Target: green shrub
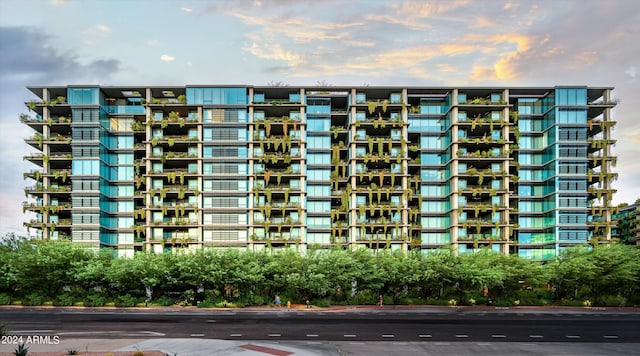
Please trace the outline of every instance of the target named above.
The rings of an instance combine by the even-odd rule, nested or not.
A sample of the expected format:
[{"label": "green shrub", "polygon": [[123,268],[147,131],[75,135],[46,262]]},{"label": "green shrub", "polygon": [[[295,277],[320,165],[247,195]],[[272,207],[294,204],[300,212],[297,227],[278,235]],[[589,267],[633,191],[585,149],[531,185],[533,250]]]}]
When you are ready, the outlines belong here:
[{"label": "green shrub", "polygon": [[321,298],[317,299],[312,299],[310,302],[311,305],[318,307],[329,307],[331,306],[331,302],[328,299],[324,298]]},{"label": "green shrub", "polygon": [[0,296],[0,305],[10,305],[12,301],[12,299],[10,295],[6,293],[1,293]]},{"label": "green shrub", "polygon": [[117,297],[114,302],[116,307],[132,307],[136,306],[136,304],[140,303],[140,299],[127,294],[127,295]]},{"label": "green shrub", "polygon": [[373,305],[377,303],[378,303],[378,294],[370,290],[363,290],[359,292],[358,292],[354,298],[353,303],[357,305]]},{"label": "green shrub", "polygon": [[153,300],[151,304],[161,306],[170,306],[174,305],[174,300],[170,297],[166,296],[162,296],[158,298],[154,300]]},{"label": "green shrub", "polygon": [[584,301],[578,300],[561,299],[558,304],[562,306],[569,306],[580,307],[584,306]]},{"label": "green shrub", "polygon": [[100,307],[104,306],[107,302],[107,299],[101,295],[93,294],[89,294],[84,296],[82,300],[84,306],[87,307]]},{"label": "green shrub", "polygon": [[425,304],[430,305],[440,305],[442,306],[449,305],[449,301],[448,299],[440,298],[426,298],[425,300]]},{"label": "green shrub", "polygon": [[514,305],[514,301],[509,299],[498,299],[500,300],[495,300],[493,303],[494,306],[499,307],[510,307]]},{"label": "green shrub", "polygon": [[71,306],[75,304],[76,298],[71,295],[67,293],[62,293],[64,294],[60,294],[53,302],[53,305],[58,306]]},{"label": "green shrub", "polygon": [[595,305],[599,306],[618,307],[622,307],[626,306],[626,298],[620,296],[606,295],[607,296],[598,297],[596,300]]},{"label": "green shrub", "polygon": [[27,306],[39,306],[43,305],[46,300],[46,297],[40,294],[36,293],[31,293],[22,298],[22,305]]}]

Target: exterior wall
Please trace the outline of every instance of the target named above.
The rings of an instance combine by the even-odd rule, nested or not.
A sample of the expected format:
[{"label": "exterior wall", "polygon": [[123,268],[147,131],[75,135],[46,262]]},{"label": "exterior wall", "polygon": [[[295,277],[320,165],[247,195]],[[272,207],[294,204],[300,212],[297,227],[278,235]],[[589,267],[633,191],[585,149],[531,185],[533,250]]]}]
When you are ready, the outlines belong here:
[{"label": "exterior wall", "polygon": [[25,203],[25,209],[37,212],[37,219],[24,224],[46,239],[67,238],[92,248],[113,248],[121,255],[130,255],[138,249],[157,252],[204,247],[251,249],[333,247],[428,251],[451,244],[459,254],[483,248],[538,259],[552,258],[569,245],[610,241],[615,157],[610,156],[612,126],[610,88],[565,87],[543,88],[265,87],[228,86],[224,87],[83,87],[30,88],[41,100],[27,103],[33,114],[21,117],[37,133],[26,141],[39,151],[26,157],[40,168],[24,175],[37,181],[26,193],[36,201]]}]

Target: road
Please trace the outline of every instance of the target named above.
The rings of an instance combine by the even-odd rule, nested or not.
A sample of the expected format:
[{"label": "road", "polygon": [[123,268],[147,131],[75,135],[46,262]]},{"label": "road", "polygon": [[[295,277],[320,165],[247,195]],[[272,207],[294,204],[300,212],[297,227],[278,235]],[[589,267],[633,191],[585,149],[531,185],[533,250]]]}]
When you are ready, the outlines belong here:
[{"label": "road", "polygon": [[201,310],[189,311],[173,310],[56,309],[0,309],[0,321],[7,324],[7,332],[11,335],[56,335],[62,338],[197,338],[232,340],[252,340],[395,341],[522,342],[565,342],[628,343],[640,341],[640,312],[589,311],[533,311],[521,312],[514,310],[465,311],[457,309],[390,309],[380,308],[337,311],[301,310],[259,310],[209,311]]}]

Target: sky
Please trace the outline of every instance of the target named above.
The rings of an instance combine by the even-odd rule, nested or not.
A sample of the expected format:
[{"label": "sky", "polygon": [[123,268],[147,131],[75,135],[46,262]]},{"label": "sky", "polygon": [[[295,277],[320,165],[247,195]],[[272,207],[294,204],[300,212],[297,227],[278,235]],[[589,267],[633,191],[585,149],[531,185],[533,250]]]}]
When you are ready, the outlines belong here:
[{"label": "sky", "polygon": [[612,118],[618,122],[613,134],[619,140],[613,152],[618,156],[615,203],[632,202],[640,197],[640,123],[637,108],[640,104],[640,2],[636,0],[557,0],[535,1],[494,0],[400,1],[350,0],[246,0],[213,1],[195,0],[0,0],[0,227],[0,235],[11,233],[26,235],[22,222],[33,218],[22,213],[21,203],[27,200],[22,189],[35,182],[23,179],[22,173],[37,167],[21,158],[34,150],[23,141],[34,133],[19,121],[19,115],[27,112],[24,102],[35,98],[25,87],[76,84],[121,85],[266,84],[311,85],[326,83],[331,85],[456,86],[534,86],[579,85],[615,87],[613,97],[619,101]]}]

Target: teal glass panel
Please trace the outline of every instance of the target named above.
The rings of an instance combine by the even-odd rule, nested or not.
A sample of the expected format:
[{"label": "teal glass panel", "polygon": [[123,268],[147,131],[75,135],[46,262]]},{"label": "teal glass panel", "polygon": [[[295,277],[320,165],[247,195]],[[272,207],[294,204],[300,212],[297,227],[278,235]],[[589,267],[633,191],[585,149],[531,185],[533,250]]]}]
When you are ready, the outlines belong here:
[{"label": "teal glass panel", "polygon": [[99,88],[67,88],[67,103],[74,105],[80,104],[85,105],[96,105],[101,104],[101,97]]},{"label": "teal glass panel", "polygon": [[186,90],[186,94],[187,104],[216,104],[239,105],[246,105],[248,102],[247,88],[214,88],[188,87]]}]

